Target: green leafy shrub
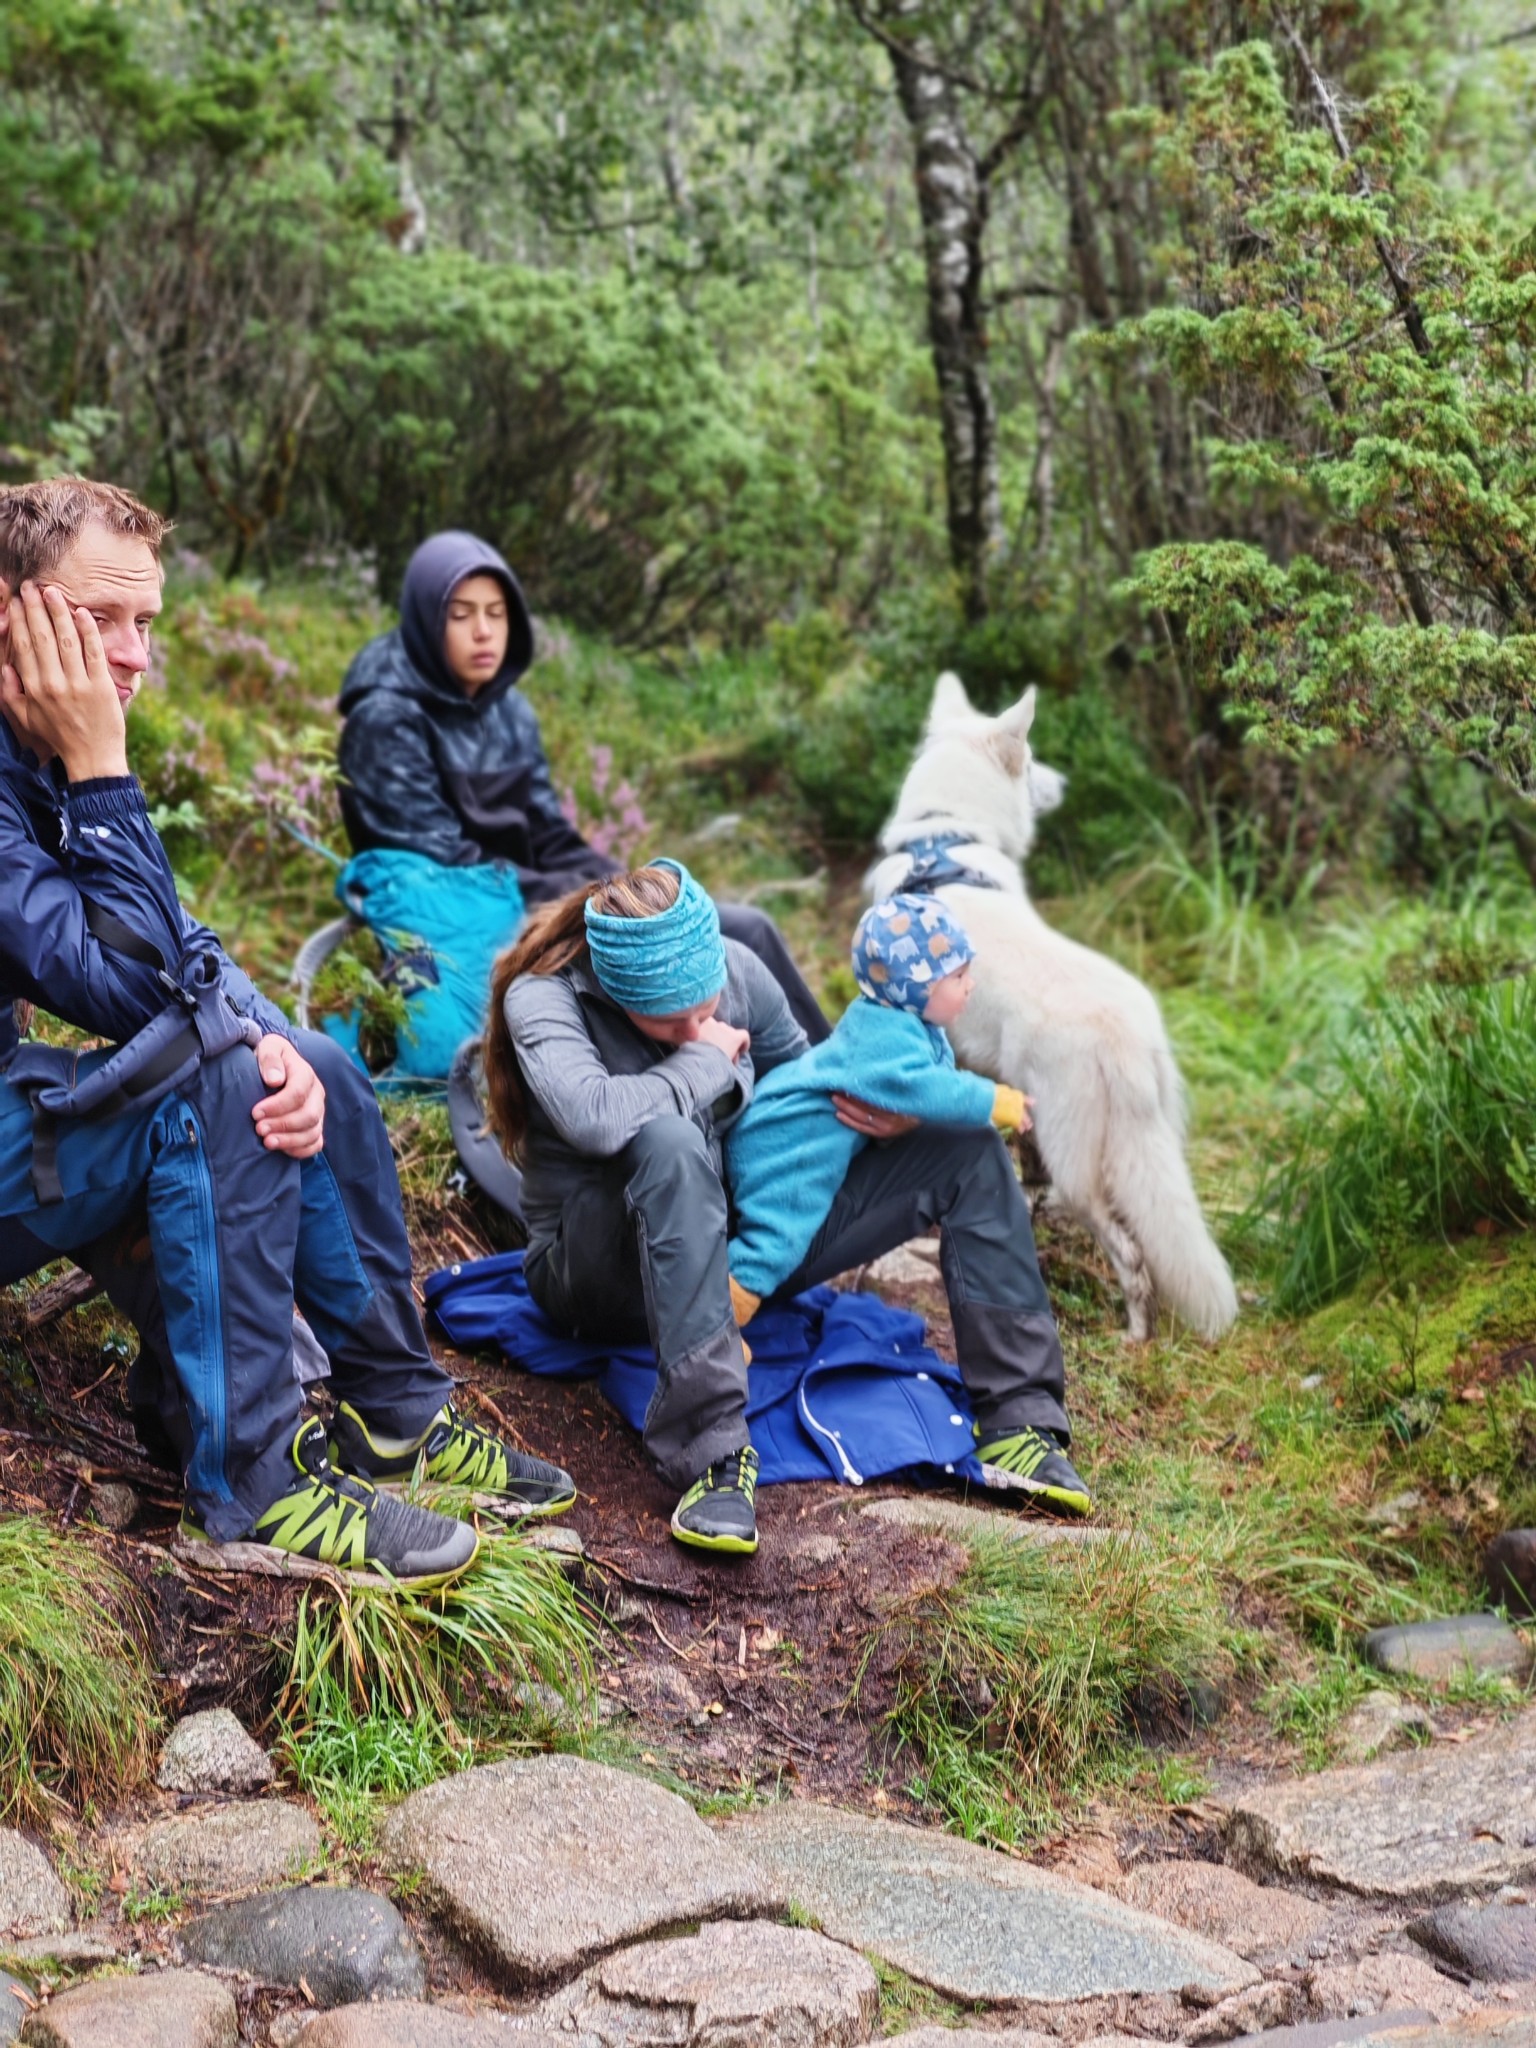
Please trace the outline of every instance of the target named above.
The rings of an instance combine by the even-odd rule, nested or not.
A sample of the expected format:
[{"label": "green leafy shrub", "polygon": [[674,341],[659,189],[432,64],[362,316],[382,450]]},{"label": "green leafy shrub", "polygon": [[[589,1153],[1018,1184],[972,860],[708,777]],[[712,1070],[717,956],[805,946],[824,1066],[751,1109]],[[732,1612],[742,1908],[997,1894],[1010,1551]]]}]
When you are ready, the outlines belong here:
[{"label": "green leafy shrub", "polygon": [[1284,1313],[1306,1313],[1374,1271],[1392,1284],[1407,1246],[1466,1231],[1483,1220],[1524,1225],[1536,1217],[1536,983],[1528,964],[1464,947],[1408,961],[1378,992],[1313,1077],[1313,1100],[1288,1126],[1246,1220],[1267,1241],[1275,1272],[1275,1305]]},{"label": "green leafy shrub", "polygon": [[137,1597],[129,1583],[83,1540],[66,1537],[30,1517],[0,1518],[0,1820],[44,1823],[66,1802],[78,1805],[104,1796],[119,1797],[143,1780],[160,1719]]}]

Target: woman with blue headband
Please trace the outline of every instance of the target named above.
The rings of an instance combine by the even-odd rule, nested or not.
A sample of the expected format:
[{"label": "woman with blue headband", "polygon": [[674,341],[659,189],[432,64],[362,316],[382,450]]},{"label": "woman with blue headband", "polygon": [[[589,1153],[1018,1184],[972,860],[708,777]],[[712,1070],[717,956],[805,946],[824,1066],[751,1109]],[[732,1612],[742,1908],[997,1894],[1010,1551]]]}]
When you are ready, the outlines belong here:
[{"label": "woman with blue headband", "polygon": [[[537,909],[495,970],[485,1060],[492,1126],[523,1172],[528,1291],[553,1322],[576,1335],[624,1344],[648,1338],[658,1356],[658,1383],[644,1422],[643,1445],[660,1475],[681,1490],[671,1529],[681,1543],[721,1552],[754,1552],[757,1461],[746,1422],[747,1364],[733,1301],[723,1139],[752,1100],[755,1079],[801,1057],[808,1043],[777,982],[751,951],[722,935],[714,905],[680,863],[663,859]],[[859,1150],[799,1266],[778,1291],[794,1293],[868,1261],[920,1232],[939,1227],[960,1361],[977,1417],[985,1426],[1066,1428],[1061,1347],[1037,1265],[1026,1203],[995,1130],[922,1123],[839,1093],[835,1113],[873,1143]]]}]

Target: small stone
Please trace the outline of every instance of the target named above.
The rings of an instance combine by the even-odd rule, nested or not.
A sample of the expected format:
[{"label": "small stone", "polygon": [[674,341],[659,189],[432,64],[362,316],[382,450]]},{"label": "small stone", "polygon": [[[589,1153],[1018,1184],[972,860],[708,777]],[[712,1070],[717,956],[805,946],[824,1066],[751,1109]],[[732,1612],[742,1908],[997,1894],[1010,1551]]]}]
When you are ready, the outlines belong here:
[{"label": "small stone", "polygon": [[565,1754],[475,1767],[408,1796],[383,1825],[381,1847],[395,1869],[421,1873],[423,1898],[447,1925],[491,1958],[506,1980],[520,1987],[572,1973],[609,1949],[685,1922],[774,1911],[783,1902],[733,1847],[711,1833],[681,1798],[638,1776]]},{"label": "small stone", "polygon": [[516,1703],[519,1710],[527,1715],[535,1716],[552,1725],[569,1723],[580,1718],[580,1705],[570,1701],[554,1686],[539,1681],[527,1681],[518,1688]]},{"label": "small stone", "polygon": [[5,1945],[8,1959],[25,1966],[31,1965],[46,1966],[51,1973],[58,1966],[77,1971],[95,1964],[116,1962],[133,1943],[129,1932],[109,1928],[76,1930],[12,1940]]},{"label": "small stone", "polygon": [[1406,1931],[1421,1946],[1477,1979],[1488,1981],[1524,1981],[1536,1977],[1536,1906],[1495,1902],[1485,1907],[1465,1905],[1443,1907],[1410,1923]]},{"label": "small stone", "polygon": [[521,1539],[528,1548],[540,1551],[554,1558],[563,1572],[573,1577],[580,1573],[587,1556],[585,1545],[580,1535],[574,1529],[550,1527],[521,1530]]},{"label": "small stone", "polygon": [[[1394,2008],[1379,2014],[1306,2023],[1269,2030],[1263,2037],[1263,2048],[1338,2048],[1344,2043],[1387,2041],[1405,2029],[1435,2028],[1433,2015],[1419,2008]],[[1418,2039],[1411,2034],[1402,2039],[1401,2048],[1408,2048],[1408,2041]],[[1441,2042],[1436,2048],[1451,2048],[1450,2042]],[[1470,2048],[1468,2037],[1458,2036]],[[1098,2044],[1089,2043],[1086,2048],[1098,2048]]]},{"label": "small stone", "polygon": [[171,1732],[162,1753],[157,1780],[162,1789],[192,1794],[251,1793],[262,1789],[273,1780],[273,1768],[269,1758],[228,1708],[213,1708],[182,1719]]},{"label": "small stone", "polygon": [[426,1989],[426,1972],[419,1948],[392,1902],[372,1892],[341,1887],[308,1886],[256,1897],[221,1908],[187,1925],[179,1935],[187,1958],[206,1967],[243,1972],[262,1983],[303,1988],[316,2005],[329,2007],[371,1997],[415,1997]]},{"label": "small stone", "polygon": [[1326,1376],[1319,1371],[1302,1376],[1298,1381],[1299,1388],[1304,1391],[1313,1391],[1324,1385]]},{"label": "small stone", "polygon": [[962,2048],[969,2042],[973,2048],[1061,2048],[1056,2036],[1025,2028],[985,2029],[977,2027],[949,2028],[935,2025],[921,2027],[899,2035],[900,2048]]},{"label": "small stone", "polygon": [[1229,1867],[1201,1862],[1180,1860],[1138,1865],[1109,1888],[1126,1903],[1213,1940],[1249,1960],[1298,1952],[1331,1918],[1327,1907],[1276,1887],[1260,1886]]},{"label": "small stone", "polygon": [[704,1700],[683,1672],[672,1666],[660,1664],[634,1666],[626,1675],[626,1683],[647,1708],[659,1712],[662,1717],[679,1718],[703,1714]]},{"label": "small stone", "polygon": [[866,1266],[864,1277],[866,1284],[876,1287],[891,1286],[937,1286],[942,1284],[940,1269],[936,1260],[917,1250],[915,1244],[897,1247]]},{"label": "small stone", "polygon": [[1184,2027],[1183,2038],[1195,2048],[1202,2044],[1226,2042],[1240,2035],[1258,2034],[1293,2021],[1301,2008],[1302,1996],[1298,1987],[1291,1983],[1267,1982],[1249,1988],[1218,2003]]},{"label": "small stone", "polygon": [[981,1509],[938,1493],[895,1497],[873,1501],[859,1510],[861,1516],[878,1523],[929,1530],[964,1543],[980,1537],[1003,1538],[1029,1547],[1084,1546],[1111,1540],[1121,1533],[1094,1524],[1056,1523],[1034,1519],[1009,1508]]},{"label": "small stone", "polygon": [[1477,1613],[1376,1629],[1364,1636],[1361,1647],[1366,1661],[1384,1671],[1431,1680],[1446,1680],[1472,1673],[1522,1675],[1530,1664],[1529,1654],[1518,1635],[1495,1614]]},{"label": "small stone", "polygon": [[1517,1617],[1536,1615],[1536,1529],[1518,1529],[1503,1532],[1488,1545],[1483,1561],[1483,1575],[1490,1597]]},{"label": "small stone", "polygon": [[183,1896],[232,1895],[289,1883],[308,1874],[324,1857],[324,1841],[313,1819],[303,1809],[278,1800],[258,1800],[204,1810],[149,1825],[128,1844],[129,1870],[142,1886]]},{"label": "small stone", "polygon": [[810,1534],[797,1539],[789,1546],[789,1555],[797,1567],[804,1570],[824,1570],[838,1563],[843,1553],[843,1544],[840,1538],[828,1532]]},{"label": "small stone", "polygon": [[36,2002],[26,1986],[0,1970],[0,2048],[5,2048],[16,2039],[22,2024]]},{"label": "small stone", "polygon": [[1366,1763],[1382,1752],[1411,1747],[1434,1737],[1435,1723],[1422,1705],[1380,1687],[1365,1694],[1339,1723],[1334,1736],[1337,1759],[1344,1764]]},{"label": "small stone", "polygon": [[531,2016],[551,2029],[620,2048],[705,2048],[752,2040],[810,2048],[854,2048],[868,2039],[878,2008],[878,1982],[866,1959],[813,1931],[753,1922],[728,1922],[707,1926],[691,1937],[643,1943],[607,1957]]},{"label": "small stone", "polygon": [[1413,1953],[1388,1952],[1316,1967],[1305,1981],[1312,2014],[1318,2017],[1353,2016],[1409,2006],[1428,2011],[1436,2021],[1458,2020],[1474,2010],[1479,2001]]},{"label": "small stone", "polygon": [[1371,1526],[1383,1528],[1401,1527],[1424,1506],[1424,1497],[1419,1491],[1408,1489],[1370,1506],[1363,1511],[1362,1519]]},{"label": "small stone", "polygon": [[26,2020],[19,2038],[21,2048],[235,2048],[238,2035],[237,2007],[230,1991],[215,1979],[194,1971],[170,1970],[140,1977],[111,1976],[94,1979],[64,1992]]},{"label": "small stone", "polygon": [[69,1896],[42,1851],[16,1829],[0,1829],[0,1933],[22,1936],[60,1932],[69,1928],[73,1919]]},{"label": "small stone", "polygon": [[131,1485],[115,1482],[95,1482],[92,1487],[90,1507],[95,1520],[104,1528],[115,1533],[126,1531],[133,1524],[139,1509],[139,1497]]},{"label": "small stone", "polygon": [[541,2029],[530,2031],[526,2018],[516,2022],[488,2012],[470,2015],[419,2002],[384,2004],[369,2002],[342,2007],[309,2021],[296,2036],[297,2048],[586,2048],[567,2036],[562,2039]]}]

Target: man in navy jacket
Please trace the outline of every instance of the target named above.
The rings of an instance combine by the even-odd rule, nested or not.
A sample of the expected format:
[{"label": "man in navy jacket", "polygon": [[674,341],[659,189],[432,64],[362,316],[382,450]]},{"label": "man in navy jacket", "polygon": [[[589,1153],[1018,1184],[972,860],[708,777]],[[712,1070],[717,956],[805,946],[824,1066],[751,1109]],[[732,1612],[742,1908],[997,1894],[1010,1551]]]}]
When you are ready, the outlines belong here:
[{"label": "man in navy jacket", "polygon": [[[473,1428],[451,1405],[451,1383],[430,1357],[410,1286],[410,1254],[387,1135],[369,1086],[321,1035],[296,1032],[178,902],[169,866],[125,757],[125,713],[149,664],[149,631],[160,608],[162,519],[123,491],[79,479],[0,488],[0,1282],[15,1280],[66,1251],[86,1264],[140,1331],[142,1351],[130,1394],[142,1439],[180,1463],[186,1488],[185,1532],[219,1543],[243,1540],[423,1584],[452,1578],[472,1561],[478,1540],[466,1524],[399,1501],[388,1488],[414,1474],[507,1498],[523,1512],[554,1513],[575,1498],[568,1475]],[[292,1313],[296,1299],[328,1355],[337,1407],[332,1433],[306,1412],[293,1364]],[[116,1048],[85,1053],[19,1042],[15,1008],[30,1003]]]}]

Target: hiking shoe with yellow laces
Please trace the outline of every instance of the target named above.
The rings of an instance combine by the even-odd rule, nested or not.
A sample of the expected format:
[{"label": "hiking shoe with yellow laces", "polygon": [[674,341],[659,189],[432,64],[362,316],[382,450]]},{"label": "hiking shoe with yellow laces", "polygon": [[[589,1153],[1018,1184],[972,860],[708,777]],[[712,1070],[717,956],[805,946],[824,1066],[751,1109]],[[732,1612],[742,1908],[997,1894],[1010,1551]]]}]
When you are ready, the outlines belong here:
[{"label": "hiking shoe with yellow laces", "polygon": [[671,1530],[676,1539],[687,1545],[724,1553],[751,1554],[757,1549],[754,1497],[759,1465],[757,1453],[748,1445],[708,1468],[685,1492],[671,1518]]},{"label": "hiking shoe with yellow laces", "polygon": [[1067,1456],[1065,1442],[1054,1432],[1027,1428],[978,1444],[977,1454],[987,1488],[1030,1496],[1033,1503],[1065,1515],[1086,1518],[1094,1507],[1087,1487]]},{"label": "hiking shoe with yellow laces", "polygon": [[[343,1574],[388,1575],[401,1585],[422,1588],[444,1584],[458,1577],[474,1560],[480,1543],[476,1531],[467,1523],[396,1500],[358,1477],[336,1471],[328,1458],[324,1425],[315,1417],[302,1423],[293,1441],[292,1457],[300,1482],[272,1503],[256,1520],[249,1543],[332,1566]],[[217,1562],[217,1550],[189,1509],[182,1514],[182,1535],[210,1543],[210,1562]]]},{"label": "hiking shoe with yellow laces", "polygon": [[418,1474],[426,1487],[463,1489],[476,1505],[512,1511],[521,1516],[552,1516],[566,1511],[576,1501],[576,1484],[561,1467],[520,1451],[465,1419],[451,1403],[445,1404],[422,1435],[410,1440],[391,1438],[370,1427],[350,1403],[340,1402],[333,1421],[329,1455],[337,1466],[395,1490],[409,1485]]}]

